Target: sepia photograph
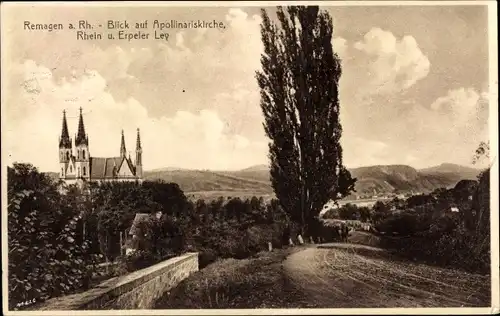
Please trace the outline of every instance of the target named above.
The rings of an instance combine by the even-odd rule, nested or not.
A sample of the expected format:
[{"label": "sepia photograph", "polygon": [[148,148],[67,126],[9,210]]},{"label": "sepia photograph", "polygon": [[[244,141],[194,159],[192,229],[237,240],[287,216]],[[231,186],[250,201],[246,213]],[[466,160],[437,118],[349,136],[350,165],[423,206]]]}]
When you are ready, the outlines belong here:
[{"label": "sepia photograph", "polygon": [[264,314],[492,314],[500,312],[499,275],[497,8],[494,1],[454,1],[210,2],[110,2],[1,3],[2,302],[4,315],[71,315]]}]

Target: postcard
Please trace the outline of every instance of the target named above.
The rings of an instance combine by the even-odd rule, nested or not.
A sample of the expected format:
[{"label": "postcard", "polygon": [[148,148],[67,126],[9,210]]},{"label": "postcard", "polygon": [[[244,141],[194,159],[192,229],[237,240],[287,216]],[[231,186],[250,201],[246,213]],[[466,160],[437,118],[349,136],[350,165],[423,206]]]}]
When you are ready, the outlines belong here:
[{"label": "postcard", "polygon": [[2,268],[3,308],[5,315],[121,315],[458,314],[494,314],[499,312],[498,115],[498,71],[497,10],[494,1],[410,1],[112,2],[17,2],[1,3]]}]

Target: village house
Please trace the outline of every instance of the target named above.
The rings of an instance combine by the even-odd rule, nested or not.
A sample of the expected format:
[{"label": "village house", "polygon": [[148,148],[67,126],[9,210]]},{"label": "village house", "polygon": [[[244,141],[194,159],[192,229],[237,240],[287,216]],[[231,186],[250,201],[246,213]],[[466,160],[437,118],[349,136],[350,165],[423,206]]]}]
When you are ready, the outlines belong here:
[{"label": "village house", "polygon": [[143,223],[149,219],[154,216],[156,219],[160,219],[163,215],[162,212],[156,212],[154,215],[146,213],[136,213],[136,214],[131,226],[126,235],[126,239],[124,247],[125,247],[125,255],[130,255],[131,254],[140,248],[140,244],[148,237],[146,232],[141,229]]}]

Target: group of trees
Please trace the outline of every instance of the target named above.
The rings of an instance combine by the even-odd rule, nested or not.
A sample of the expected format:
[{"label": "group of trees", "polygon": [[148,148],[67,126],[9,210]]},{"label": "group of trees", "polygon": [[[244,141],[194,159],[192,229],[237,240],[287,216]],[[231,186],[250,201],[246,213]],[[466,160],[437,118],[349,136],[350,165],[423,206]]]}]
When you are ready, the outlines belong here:
[{"label": "group of trees", "polygon": [[[326,219],[359,220],[363,222],[370,222],[374,231],[381,236],[381,246],[393,250],[398,254],[415,260],[419,259],[444,266],[451,266],[481,273],[490,273],[490,171],[487,167],[481,172],[476,180],[461,180],[452,189],[440,188],[428,194],[422,194],[411,196],[406,199],[395,198],[387,202],[377,201],[373,207],[369,208],[348,204],[338,208],[329,210],[322,216]],[[489,158],[489,143],[481,143],[475,153],[473,162]]]},{"label": "group of trees", "polygon": [[[189,201],[177,184],[158,181],[148,181],[141,183],[121,182],[98,184],[90,183],[83,187],[67,186],[55,182],[29,164],[16,164],[8,170],[8,195],[9,293],[11,308],[15,308],[18,303],[34,299],[38,301],[88,288],[97,272],[97,264],[107,261],[115,261],[119,267],[125,267],[125,272],[141,268],[185,251],[200,251],[200,265],[204,266],[218,258],[245,258],[267,248],[269,241],[277,248],[288,241],[289,235],[285,236],[287,229],[294,226],[276,200],[265,203],[263,199],[254,197],[246,200],[221,198],[208,202],[201,200],[194,202]],[[120,240],[130,228],[137,213],[150,214],[137,225],[140,232],[139,241],[133,246],[138,250],[129,256],[122,256],[124,243]]]},{"label": "group of trees", "polygon": [[354,204],[348,203],[338,208],[334,208],[330,209],[323,214],[322,218],[327,219],[331,219],[354,220],[358,220],[362,222],[370,222],[372,219],[372,212],[369,207],[363,206],[360,207]]},{"label": "group of trees", "polygon": [[[90,241],[93,250],[103,254],[107,261],[113,261],[121,255],[120,233],[127,232],[130,228],[137,213],[151,214],[146,220],[139,223],[141,234],[136,261],[145,261],[146,257],[156,261],[188,249],[193,249],[201,252],[201,263],[205,264],[219,257],[245,257],[255,252],[251,247],[262,249],[267,245],[267,241],[255,241],[259,245],[250,245],[253,241],[248,241],[250,231],[261,228],[274,234],[268,241],[274,240],[275,247],[280,245],[282,232],[285,226],[290,225],[289,217],[275,200],[266,204],[263,199],[254,197],[245,201],[238,198],[226,199],[222,197],[209,202],[200,199],[195,202],[189,201],[177,184],[158,181],[146,181],[141,184],[137,183],[107,183],[99,185],[91,184],[86,198],[91,202],[83,204],[87,206],[84,221],[87,226],[85,230],[85,239]],[[159,211],[163,215],[159,218],[154,217]],[[223,248],[230,244],[232,248]]]},{"label": "group of trees", "polygon": [[460,182],[452,189],[438,189],[429,194],[424,194],[411,197],[404,201],[396,199],[387,203],[378,202],[372,210],[372,216],[375,229],[383,234],[382,246],[395,251],[399,255],[406,256],[412,259],[419,259],[444,266],[461,268],[475,272],[490,273],[490,231],[489,224],[490,216],[489,169],[480,174],[477,181],[464,180]]}]

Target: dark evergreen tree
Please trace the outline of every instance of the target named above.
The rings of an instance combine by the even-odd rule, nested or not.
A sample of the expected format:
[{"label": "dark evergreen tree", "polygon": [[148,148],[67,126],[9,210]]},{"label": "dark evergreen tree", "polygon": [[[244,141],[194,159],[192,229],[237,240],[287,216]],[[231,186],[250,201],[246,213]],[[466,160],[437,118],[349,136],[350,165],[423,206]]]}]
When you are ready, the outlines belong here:
[{"label": "dark evergreen tree", "polygon": [[271,140],[269,147],[271,178],[273,188],[281,205],[294,221],[301,223],[302,233],[308,234],[307,228],[316,218],[324,204],[330,199],[336,200],[349,194],[354,188],[355,181],[343,164],[340,141],[342,130],[339,118],[338,86],[341,73],[340,58],[335,54],[331,43],[333,30],[332,20],[328,13],[320,10],[317,6],[293,6],[286,9],[277,8],[278,24],[271,21],[266,11],[262,10],[263,21],[261,29],[264,52],[261,57],[262,71],[257,72],[256,76],[261,92],[261,106],[265,119],[264,126],[266,134]]}]

